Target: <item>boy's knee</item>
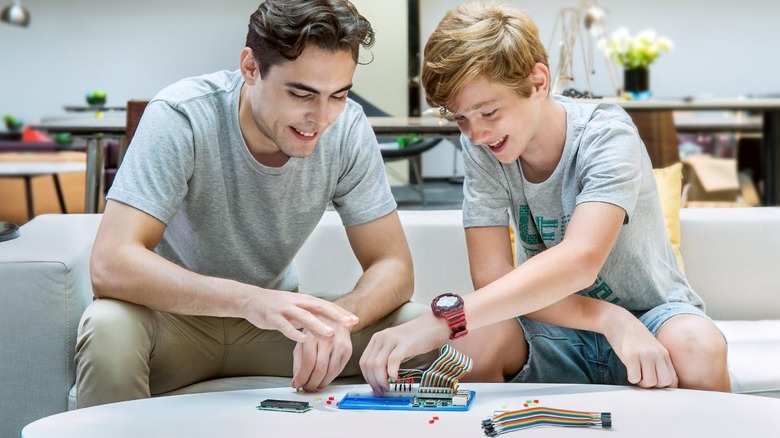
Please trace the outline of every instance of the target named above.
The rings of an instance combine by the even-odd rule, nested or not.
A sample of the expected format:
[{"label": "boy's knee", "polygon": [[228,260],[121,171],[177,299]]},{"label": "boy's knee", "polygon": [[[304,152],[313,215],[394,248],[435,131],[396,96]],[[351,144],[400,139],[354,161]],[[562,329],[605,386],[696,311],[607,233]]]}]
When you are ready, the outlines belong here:
[{"label": "boy's knee", "polygon": [[712,322],[697,316],[681,315],[670,320],[662,327],[657,336],[672,355],[682,356],[690,358],[704,358],[712,360],[721,359],[725,361],[727,353],[727,347],[724,337]]},{"label": "boy's knee", "polygon": [[705,324],[682,324],[672,333],[668,331],[662,341],[669,352],[678,376],[680,387],[692,389],[730,391],[730,384],[728,373],[727,360],[728,348],[724,338],[713,324],[709,322]]},{"label": "boy's knee", "polygon": [[690,350],[692,355],[680,357],[673,361],[678,376],[679,388],[718,391],[731,392],[731,386],[727,362],[727,354],[725,346],[716,342],[708,345],[700,345],[695,349]]}]

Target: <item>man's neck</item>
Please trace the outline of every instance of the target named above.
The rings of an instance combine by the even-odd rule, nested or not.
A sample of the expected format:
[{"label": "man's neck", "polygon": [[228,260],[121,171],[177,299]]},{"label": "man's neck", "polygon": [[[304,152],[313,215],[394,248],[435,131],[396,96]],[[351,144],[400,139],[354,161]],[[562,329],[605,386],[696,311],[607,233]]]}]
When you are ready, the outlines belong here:
[{"label": "man's neck", "polygon": [[[245,96],[246,90],[246,85],[242,85],[239,101],[239,125],[242,136],[247,147],[253,158],[261,164],[270,167],[282,167],[290,158],[276,147],[268,147],[272,143],[271,139],[264,135],[258,127],[252,113],[250,100]],[[269,149],[275,149],[270,152]]]}]

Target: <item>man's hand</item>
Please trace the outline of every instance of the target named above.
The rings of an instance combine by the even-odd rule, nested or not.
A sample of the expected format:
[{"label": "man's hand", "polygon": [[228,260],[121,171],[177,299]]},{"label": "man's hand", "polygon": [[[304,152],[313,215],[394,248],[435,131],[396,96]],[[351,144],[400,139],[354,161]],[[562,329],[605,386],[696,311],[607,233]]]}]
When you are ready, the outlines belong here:
[{"label": "man's hand", "polygon": [[432,313],[428,313],[404,324],[386,329],[373,335],[360,360],[360,366],[365,380],[371,387],[375,395],[380,396],[389,389],[388,377],[398,379],[398,371],[402,362],[417,355],[426,353],[446,343],[449,338],[451,331],[444,319],[435,317]]},{"label": "man's hand", "polygon": [[668,351],[647,329],[638,319],[631,317],[624,319],[622,323],[616,323],[608,330],[604,334],[615,352],[626,367],[629,382],[643,388],[676,388],[678,384],[678,379]]},{"label": "man's hand", "polygon": [[302,388],[308,392],[316,391],[328,385],[341,373],[351,356],[352,352],[352,344],[349,330],[341,325],[333,327],[335,335],[328,338],[324,338],[313,336],[308,337],[305,341],[297,343],[293,353],[293,378],[290,385],[295,388]]},{"label": "man's hand", "polygon": [[336,332],[334,327],[347,328],[352,326],[358,322],[358,317],[336,304],[306,294],[264,289],[252,296],[247,305],[245,318],[260,329],[277,330],[292,340],[298,342],[305,342],[308,338],[307,333],[298,330],[303,329],[316,338],[333,338]]}]

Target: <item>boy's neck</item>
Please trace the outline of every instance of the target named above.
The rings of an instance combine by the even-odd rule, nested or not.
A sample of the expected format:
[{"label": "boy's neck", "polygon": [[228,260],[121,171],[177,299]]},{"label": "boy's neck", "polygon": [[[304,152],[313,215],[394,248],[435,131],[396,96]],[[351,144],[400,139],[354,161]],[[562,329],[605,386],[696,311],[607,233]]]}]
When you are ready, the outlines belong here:
[{"label": "boy's neck", "polygon": [[538,132],[533,141],[519,159],[524,177],[531,183],[541,183],[548,179],[556,169],[562,155],[566,138],[567,126],[566,112],[563,106],[550,96],[545,102]]}]

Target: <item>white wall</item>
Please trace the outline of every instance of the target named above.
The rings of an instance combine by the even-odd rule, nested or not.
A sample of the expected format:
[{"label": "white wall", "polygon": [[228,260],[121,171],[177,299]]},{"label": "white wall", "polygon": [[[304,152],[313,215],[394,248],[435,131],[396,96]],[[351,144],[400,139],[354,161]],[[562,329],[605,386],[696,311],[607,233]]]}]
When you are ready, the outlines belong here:
[{"label": "white wall", "polygon": [[[21,0],[32,16],[31,26],[23,29],[0,22],[0,115],[10,112],[34,123],[43,116],[62,114],[64,105],[84,104],[84,93],[93,88],[105,88],[109,91],[108,105],[123,105],[128,99],[150,97],[161,88],[180,78],[237,66],[238,54],[244,43],[248,18],[258,5],[259,0],[136,0],[123,2],[100,0]],[[603,0],[599,3],[608,10],[607,31],[626,24],[633,32],[650,26],[675,41],[676,51],[662,56],[652,68],[651,87],[658,97],[701,96],[731,97],[745,94],[780,93],[780,58],[774,49],[780,38],[780,0],[692,0],[683,2],[668,0]],[[355,90],[396,116],[406,112],[406,0],[355,0],[355,4],[372,22],[377,31],[374,63],[359,67],[355,79]],[[542,41],[548,44],[559,8],[577,5],[578,0],[509,0],[528,11],[540,26]],[[461,0],[420,0],[423,42],[447,10],[459,4]],[[594,91],[599,94],[612,93],[603,68],[594,78]],[[551,53],[551,68],[557,65],[557,53]],[[1,8],[13,0],[0,0]],[[597,69],[603,66],[597,57]],[[575,74],[582,74],[575,65]]]},{"label": "white wall", "polygon": [[376,42],[371,51],[375,57],[369,65],[358,66],[354,80],[354,89],[361,96],[389,114],[396,116],[406,116],[408,112],[407,63],[408,39],[406,23],[408,18],[407,0],[350,0],[371,23],[376,33]]},{"label": "white wall", "polygon": [[[129,98],[149,98],[165,86],[181,78],[220,70],[237,68],[239,52],[244,45],[249,17],[259,4],[259,0],[139,0],[125,1],[87,0],[22,0],[22,4],[31,14],[31,26],[23,28],[0,22],[0,115],[11,113],[33,123],[47,116],[64,114],[63,105],[85,105],[84,95],[91,89],[104,87],[108,92],[108,106],[123,106]],[[373,50],[376,59],[369,65],[358,66],[354,88],[394,115],[404,115],[406,111],[406,28],[397,24],[406,22],[406,0],[355,0],[356,6],[373,24],[377,33],[377,42]],[[0,0],[0,9],[13,1]]]},{"label": "white wall", "polygon": [[[745,0],[739,1],[717,0],[601,0],[597,3],[607,10],[606,23],[607,36],[619,26],[626,26],[633,33],[650,27],[673,40],[676,50],[662,55],[651,67],[651,88],[657,98],[691,97],[732,97],[755,94],[780,94],[780,59],[775,48],[780,39],[780,0]],[[564,34],[560,22],[555,33],[556,19],[561,8],[575,7],[581,3],[577,0],[505,0],[529,13],[540,29],[540,38],[548,49],[551,72],[555,72],[558,65],[558,48]],[[456,175],[462,174],[462,161],[459,154],[453,154],[453,145],[447,143],[433,149],[425,154],[423,164],[425,177],[453,176],[453,155]],[[421,0],[421,48],[446,12],[463,2],[459,0]],[[615,95],[606,65],[600,52],[594,51],[596,74],[591,76],[592,91],[597,95]],[[574,67],[575,89],[586,90],[588,86],[581,50],[582,46],[577,46]],[[618,85],[622,83],[622,72],[617,68]]]},{"label": "white wall", "polygon": [[[780,1],[774,0],[652,0],[602,0],[597,3],[608,11],[606,26],[608,34],[620,26],[627,26],[632,33],[648,28],[672,39],[676,47],[672,53],[663,54],[651,67],[651,88],[656,97],[735,97],[740,95],[774,93],[780,95],[780,59],[775,48],[780,39]],[[506,0],[528,12],[540,28],[540,38],[549,51],[551,72],[557,67],[558,49],[551,50],[550,45],[557,47],[562,35],[560,27],[553,40],[553,30],[557,13],[561,8],[578,6],[579,0]],[[421,37],[424,42],[446,12],[462,2],[458,0],[421,0],[422,20]],[[595,65],[598,73],[593,77],[595,94],[614,95],[603,60],[597,51]],[[577,77],[576,89],[586,89],[585,74],[581,66],[575,65],[574,72]]]}]

